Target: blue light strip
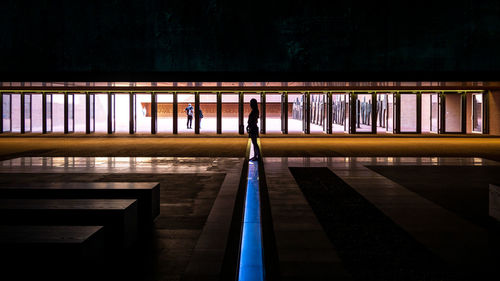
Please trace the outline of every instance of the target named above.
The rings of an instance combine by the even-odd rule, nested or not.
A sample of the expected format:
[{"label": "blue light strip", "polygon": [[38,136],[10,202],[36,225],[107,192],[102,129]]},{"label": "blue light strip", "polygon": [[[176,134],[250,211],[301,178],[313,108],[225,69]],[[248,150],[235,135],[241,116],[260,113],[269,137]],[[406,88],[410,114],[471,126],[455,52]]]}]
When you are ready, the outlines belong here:
[{"label": "blue light strip", "polygon": [[247,189],[244,208],[244,212],[242,238],[240,253],[239,273],[238,278],[239,281],[245,281],[249,280],[254,281],[264,281],[264,276],[263,255],[261,230],[260,207],[259,187],[258,162],[254,161],[250,161],[249,166],[247,184]]}]

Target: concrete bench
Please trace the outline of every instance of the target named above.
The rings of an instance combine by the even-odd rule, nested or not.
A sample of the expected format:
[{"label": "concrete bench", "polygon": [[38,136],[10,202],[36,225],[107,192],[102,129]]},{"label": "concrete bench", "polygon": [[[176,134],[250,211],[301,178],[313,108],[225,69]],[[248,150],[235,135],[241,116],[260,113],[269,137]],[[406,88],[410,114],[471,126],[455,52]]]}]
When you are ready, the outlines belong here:
[{"label": "concrete bench", "polygon": [[72,280],[86,272],[90,273],[94,269],[98,268],[104,264],[103,255],[103,247],[105,243],[104,230],[103,226],[68,226],[8,225],[0,225],[0,261],[2,269],[2,276],[8,280],[7,276],[11,276],[12,280],[38,280],[48,278],[47,280],[67,280],[69,275]]},{"label": "concrete bench", "polygon": [[0,198],[30,198],[39,199],[44,198],[53,199],[57,198],[74,199],[137,199],[138,205],[139,229],[148,229],[152,222],[160,214],[160,184],[156,182],[59,182],[55,183],[10,184],[7,186],[0,186]]},{"label": "concrete bench", "polygon": [[122,247],[128,248],[133,245],[137,238],[137,203],[135,199],[0,199],[0,223],[7,225],[27,225],[31,224],[38,225],[103,225],[106,237],[111,246]]}]

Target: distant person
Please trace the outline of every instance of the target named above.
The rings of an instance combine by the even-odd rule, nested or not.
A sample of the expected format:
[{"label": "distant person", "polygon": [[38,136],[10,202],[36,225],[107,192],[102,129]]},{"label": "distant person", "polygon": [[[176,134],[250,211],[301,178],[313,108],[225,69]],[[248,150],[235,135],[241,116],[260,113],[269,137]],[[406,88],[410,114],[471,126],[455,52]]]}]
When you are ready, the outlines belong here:
[{"label": "distant person", "polygon": [[194,109],[191,104],[188,104],[184,111],[186,112],[187,116],[187,129],[191,129],[192,128],[192,124],[193,114]]},{"label": "distant person", "polygon": [[201,129],[201,123],[203,116],[204,118],[202,111],[200,107],[199,112],[199,129]]},{"label": "distant person", "polygon": [[254,149],[254,157],[251,158],[250,161],[258,161],[260,158],[260,151],[258,146],[257,139],[259,136],[259,129],[257,125],[259,116],[259,111],[257,101],[256,99],[251,99],[250,102],[250,106],[252,110],[250,114],[249,115],[247,124],[248,124],[246,128],[253,145]]}]

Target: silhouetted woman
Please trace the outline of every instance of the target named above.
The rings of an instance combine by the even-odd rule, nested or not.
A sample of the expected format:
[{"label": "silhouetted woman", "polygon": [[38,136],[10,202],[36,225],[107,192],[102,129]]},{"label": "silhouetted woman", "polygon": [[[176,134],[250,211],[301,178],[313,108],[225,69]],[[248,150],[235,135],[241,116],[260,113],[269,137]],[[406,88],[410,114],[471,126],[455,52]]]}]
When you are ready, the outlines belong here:
[{"label": "silhouetted woman", "polygon": [[248,120],[247,131],[254,147],[254,157],[251,158],[250,161],[255,161],[260,159],[260,151],[258,146],[257,139],[259,136],[259,129],[257,125],[259,116],[259,111],[257,101],[256,99],[251,99],[250,102],[250,106],[252,110],[250,114],[249,115]]}]

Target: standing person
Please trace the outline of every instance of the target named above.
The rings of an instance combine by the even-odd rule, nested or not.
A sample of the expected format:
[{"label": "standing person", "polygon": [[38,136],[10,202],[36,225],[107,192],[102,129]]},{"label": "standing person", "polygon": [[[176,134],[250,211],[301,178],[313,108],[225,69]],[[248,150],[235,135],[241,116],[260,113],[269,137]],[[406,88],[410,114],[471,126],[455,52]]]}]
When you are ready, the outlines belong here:
[{"label": "standing person", "polygon": [[188,104],[184,111],[186,112],[187,116],[187,129],[191,129],[192,125],[193,114],[193,110],[194,110],[191,104]]},{"label": "standing person", "polygon": [[250,106],[252,110],[250,114],[249,115],[247,124],[248,124],[246,128],[250,138],[254,147],[254,157],[251,158],[250,161],[258,161],[260,158],[260,151],[258,146],[257,139],[259,136],[259,129],[257,125],[259,116],[259,111],[257,101],[256,99],[251,99],[250,102]]},{"label": "standing person", "polygon": [[199,128],[201,131],[201,123],[203,116],[204,118],[202,111],[200,107],[199,112]]}]

